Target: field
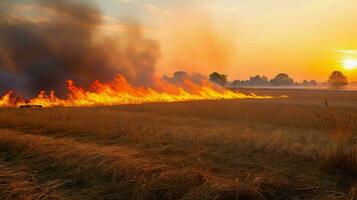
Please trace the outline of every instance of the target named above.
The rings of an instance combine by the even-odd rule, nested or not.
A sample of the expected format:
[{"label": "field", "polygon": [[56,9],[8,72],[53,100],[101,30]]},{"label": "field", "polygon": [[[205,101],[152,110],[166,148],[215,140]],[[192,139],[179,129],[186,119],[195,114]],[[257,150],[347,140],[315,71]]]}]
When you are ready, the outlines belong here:
[{"label": "field", "polygon": [[[339,144],[340,140],[331,136],[331,132],[345,130],[343,125],[349,123],[348,132],[357,133],[357,92],[312,91],[302,90],[246,90],[243,92],[252,92],[276,96],[287,95],[288,98],[206,101],[171,103],[159,103],[140,105],[130,105],[111,107],[31,109],[26,110],[11,108],[0,108],[0,199],[180,199],[357,199],[356,161],[342,167],[338,164],[345,161],[345,156],[340,160],[332,160],[329,156]],[[356,135],[349,138],[351,151],[356,152]],[[336,119],[331,126],[326,125],[326,119]],[[348,122],[350,113],[352,122]],[[336,163],[331,165],[325,163]]]}]

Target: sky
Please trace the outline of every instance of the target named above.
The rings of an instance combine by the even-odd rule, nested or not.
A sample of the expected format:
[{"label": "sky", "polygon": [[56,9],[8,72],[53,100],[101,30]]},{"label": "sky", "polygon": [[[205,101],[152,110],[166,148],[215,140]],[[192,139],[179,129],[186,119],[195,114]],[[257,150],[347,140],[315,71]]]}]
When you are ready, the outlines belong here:
[{"label": "sky", "polygon": [[124,20],[131,20],[142,25],[146,36],[158,41],[160,45],[161,54],[155,70],[157,75],[171,74],[176,71],[181,70],[206,74],[217,71],[228,75],[229,79],[247,79],[251,76],[259,74],[272,78],[277,74],[282,72],[287,73],[296,80],[313,79],[320,81],[326,81],[330,73],[335,70],[339,70],[346,74],[350,80],[357,80],[357,51],[357,11],[357,0],[191,0],[187,1],[181,0],[92,0],[92,3],[99,7],[107,23],[105,30],[108,34],[114,35],[122,30],[120,24]]},{"label": "sky", "polygon": [[353,59],[357,56],[343,51],[357,49],[357,29],[355,25],[357,21],[357,1],[351,0],[216,0],[193,0],[189,1],[173,0],[169,1],[161,0],[110,0],[106,1],[98,1],[103,11],[115,17],[128,17],[135,18],[146,26],[148,35],[160,41],[162,49],[162,56],[158,65],[158,72],[167,73],[177,70],[193,70],[207,74],[213,71],[217,71],[228,74],[231,79],[244,79],[256,74],[260,74],[271,77],[280,72],[288,73],[297,80],[309,79],[326,80],[329,74],[334,70],[341,70],[352,80],[357,80],[357,70],[343,68],[343,61],[347,59]]}]

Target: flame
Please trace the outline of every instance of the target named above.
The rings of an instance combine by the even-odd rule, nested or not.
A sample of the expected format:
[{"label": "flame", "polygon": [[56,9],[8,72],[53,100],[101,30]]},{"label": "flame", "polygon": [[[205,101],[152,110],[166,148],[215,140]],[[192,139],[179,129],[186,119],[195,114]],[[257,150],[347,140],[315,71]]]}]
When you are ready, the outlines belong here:
[{"label": "flame", "polygon": [[67,106],[79,107],[82,106],[107,106],[129,104],[137,104],[159,102],[176,102],[183,101],[206,100],[231,99],[239,99],[252,98],[259,99],[274,98],[270,96],[259,96],[252,93],[248,95],[219,87],[207,82],[200,84],[193,83],[192,81],[184,80],[182,86],[174,85],[159,79],[155,80],[155,88],[157,89],[142,87],[136,87],[127,82],[127,81],[122,75],[117,75],[112,83],[103,83],[99,81],[95,81],[92,85],[90,90],[86,90],[80,87],[76,86],[74,82],[70,80],[67,81],[67,86],[69,93],[67,97],[62,99],[55,96],[55,92],[51,91],[48,95],[45,91],[41,91],[36,98],[30,99],[25,102],[21,100],[17,100],[12,97],[12,92],[6,93],[0,100],[0,107],[11,106],[19,106],[28,104],[35,105],[40,105],[44,107]]},{"label": "flame", "polygon": [[14,104],[14,99],[12,97],[13,92],[11,91],[8,92],[3,96],[0,98],[0,107],[8,107]]}]

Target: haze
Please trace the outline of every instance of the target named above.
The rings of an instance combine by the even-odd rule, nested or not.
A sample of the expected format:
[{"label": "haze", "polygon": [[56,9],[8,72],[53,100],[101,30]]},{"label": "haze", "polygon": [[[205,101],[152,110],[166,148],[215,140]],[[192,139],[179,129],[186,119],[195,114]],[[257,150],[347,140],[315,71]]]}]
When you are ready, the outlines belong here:
[{"label": "haze", "polygon": [[[143,25],[145,34],[152,39],[158,40],[161,47],[161,56],[156,67],[156,75],[171,74],[178,70],[193,71],[208,74],[214,71],[229,74],[229,79],[245,79],[250,76],[258,74],[272,77],[281,72],[287,73],[299,81],[306,79],[315,79],[319,81],[326,81],[329,74],[334,70],[340,70],[348,76],[349,80],[357,80],[357,71],[352,68],[343,68],[343,61],[347,59],[357,59],[356,55],[347,52],[357,50],[357,29],[355,25],[357,18],[357,2],[353,0],[224,0],[198,0],[186,1],[174,0],[170,1],[162,0],[110,0],[106,1],[94,0],[93,4],[98,5],[108,24],[103,30],[111,34],[122,31],[121,25],[122,19],[135,21]],[[19,1],[18,4],[32,4],[25,1]]]}]

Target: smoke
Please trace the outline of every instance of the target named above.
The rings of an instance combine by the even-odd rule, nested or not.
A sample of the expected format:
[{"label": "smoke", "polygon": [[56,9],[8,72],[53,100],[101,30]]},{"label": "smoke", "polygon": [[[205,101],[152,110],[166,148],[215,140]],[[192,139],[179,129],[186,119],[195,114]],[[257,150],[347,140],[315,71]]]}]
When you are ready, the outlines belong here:
[{"label": "smoke", "polygon": [[166,75],[164,77],[163,75],[163,80],[164,80],[172,84],[180,86],[183,86],[186,80],[187,80],[199,85],[208,80],[209,79],[205,76],[199,73],[189,73],[185,71],[176,71],[171,77]]},{"label": "smoke", "polygon": [[180,14],[169,23],[164,25],[164,32],[166,32],[162,40],[168,42],[163,42],[163,58],[161,61],[160,66],[167,66],[171,67],[171,71],[175,70],[198,71],[201,73],[208,74],[218,70],[225,71],[235,63],[236,59],[236,37],[235,32],[232,27],[219,26],[211,20],[210,15],[195,10],[193,11],[181,11],[180,9],[179,13],[184,12],[184,15]]},{"label": "smoke", "polygon": [[158,42],[144,37],[140,25],[130,22],[122,22],[123,29],[120,35],[110,36],[100,33],[104,23],[104,18],[98,9],[90,5],[72,1],[60,0],[36,0],[30,6],[35,9],[30,15],[14,15],[19,8],[13,4],[4,2],[0,3],[0,40],[0,90],[14,89],[28,96],[33,95],[40,90],[55,90],[62,94],[66,91],[66,80],[70,79],[86,87],[95,80],[108,81],[119,73],[125,76],[131,84],[147,86],[152,84],[156,63],[160,53]]}]

